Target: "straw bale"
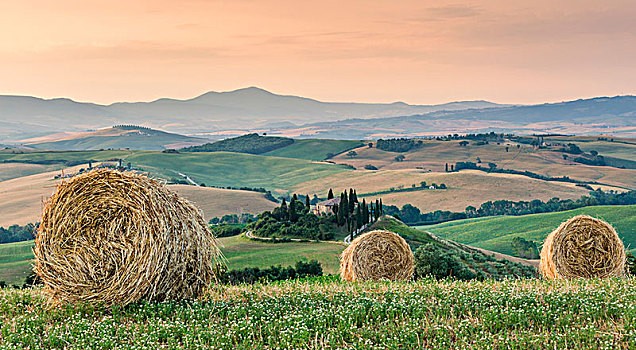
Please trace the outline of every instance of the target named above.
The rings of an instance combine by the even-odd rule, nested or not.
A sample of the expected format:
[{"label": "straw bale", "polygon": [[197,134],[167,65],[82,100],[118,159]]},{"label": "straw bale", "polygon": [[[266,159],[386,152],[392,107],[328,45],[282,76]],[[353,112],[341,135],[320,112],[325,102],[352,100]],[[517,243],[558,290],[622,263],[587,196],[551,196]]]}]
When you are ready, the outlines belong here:
[{"label": "straw bale", "polygon": [[603,278],[613,276],[623,276],[626,257],[625,249],[623,243],[612,226],[605,221],[585,215],[578,215],[564,222],[546,238],[541,253],[540,272],[546,279]]},{"label": "straw bale", "polygon": [[351,243],[343,252],[340,259],[340,269],[341,279],[349,281],[384,280],[396,281],[401,280],[408,280],[412,278],[414,267],[414,259],[413,254],[409,246],[404,239],[397,234],[386,230],[376,230],[364,234],[354,239]]},{"label": "straw bale", "polygon": [[109,305],[130,303],[141,299],[155,301],[196,298],[216,279],[219,264],[224,262],[216,241],[199,211],[189,202],[168,189],[165,185],[140,174],[104,169],[98,169],[76,176],[58,186],[57,190],[45,205],[34,248],[35,262],[34,270],[43,281],[44,291],[53,305],[65,302]]}]

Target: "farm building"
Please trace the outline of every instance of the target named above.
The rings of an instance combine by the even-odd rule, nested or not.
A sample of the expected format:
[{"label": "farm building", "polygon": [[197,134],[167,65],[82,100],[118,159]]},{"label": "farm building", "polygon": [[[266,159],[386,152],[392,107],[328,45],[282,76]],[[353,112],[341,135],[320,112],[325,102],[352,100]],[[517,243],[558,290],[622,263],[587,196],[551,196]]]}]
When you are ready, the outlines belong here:
[{"label": "farm building", "polygon": [[316,203],[313,209],[313,213],[316,215],[329,215],[333,214],[333,210],[334,206],[339,204],[341,199],[342,198],[338,197],[335,198],[323,201]]}]

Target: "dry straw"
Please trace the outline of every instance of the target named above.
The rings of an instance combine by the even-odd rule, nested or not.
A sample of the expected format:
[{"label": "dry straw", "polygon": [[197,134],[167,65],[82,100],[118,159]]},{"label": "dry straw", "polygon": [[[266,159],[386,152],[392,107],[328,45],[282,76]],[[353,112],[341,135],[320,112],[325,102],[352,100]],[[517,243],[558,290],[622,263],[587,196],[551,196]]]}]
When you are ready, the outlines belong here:
[{"label": "dry straw", "polygon": [[624,269],[626,257],[624,245],[612,226],[605,221],[585,215],[580,215],[572,218],[563,223],[546,238],[541,253],[540,271],[543,276],[548,279],[592,278],[597,277],[601,278],[624,275]]},{"label": "dry straw", "polygon": [[80,302],[109,305],[130,303],[142,299],[157,301],[198,297],[215,278],[218,264],[223,260],[214,237],[197,209],[189,202],[168,189],[163,184],[139,174],[101,169],[79,175],[59,185],[56,192],[46,203],[35,243],[35,271],[44,283],[44,290],[52,304],[63,302]]},{"label": "dry straw", "polygon": [[340,261],[340,270],[341,278],[348,281],[387,280],[395,281],[402,280],[408,280],[412,278],[414,267],[414,259],[412,251],[404,239],[397,234],[389,231],[381,230],[376,230],[364,234],[354,239],[348,247],[343,251]]}]

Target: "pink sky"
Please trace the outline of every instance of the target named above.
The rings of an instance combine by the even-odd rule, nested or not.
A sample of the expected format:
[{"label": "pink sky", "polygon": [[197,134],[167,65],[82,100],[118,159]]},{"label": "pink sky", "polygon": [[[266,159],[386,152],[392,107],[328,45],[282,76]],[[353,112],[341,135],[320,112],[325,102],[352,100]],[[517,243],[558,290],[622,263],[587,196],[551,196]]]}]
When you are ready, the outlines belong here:
[{"label": "pink sky", "polygon": [[99,102],[150,100],[162,97],[190,98],[210,90],[225,91],[248,86],[258,86],[277,93],[300,95],[327,101],[437,103],[455,100],[483,99],[506,103],[536,103],[607,95],[636,94],[636,1],[539,0],[527,1],[493,0],[473,2],[369,0],[359,1],[248,0],[214,1],[196,0],[156,1],[73,1],[7,0],[0,4],[0,94],[34,95],[44,97],[69,97],[77,100]]}]

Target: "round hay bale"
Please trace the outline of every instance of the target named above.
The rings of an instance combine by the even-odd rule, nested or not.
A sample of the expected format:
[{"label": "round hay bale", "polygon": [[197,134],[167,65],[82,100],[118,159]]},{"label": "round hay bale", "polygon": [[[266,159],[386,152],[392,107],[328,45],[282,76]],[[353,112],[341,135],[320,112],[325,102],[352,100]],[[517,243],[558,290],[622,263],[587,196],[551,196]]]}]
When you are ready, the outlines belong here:
[{"label": "round hay bale", "polygon": [[42,281],[50,303],[75,302],[106,305],[127,304],[142,299],[156,301],[195,298],[215,279],[218,266],[223,260],[214,237],[198,210],[190,203],[160,183],[145,176],[134,173],[100,169],[76,176],[60,184],[45,206],[35,243],[35,271]]},{"label": "round hay bale", "polygon": [[414,269],[414,256],[409,246],[404,239],[397,234],[386,230],[376,230],[364,234],[354,239],[351,243],[343,252],[340,259],[340,270],[341,278],[347,281],[388,280],[393,281],[404,280],[408,280],[412,278]]},{"label": "round hay bale", "polygon": [[612,226],[605,221],[585,215],[580,215],[572,218],[563,223],[547,237],[541,251],[540,273],[547,279],[593,278],[597,277],[602,278],[613,276],[623,276],[626,257],[625,249],[623,243]]}]

